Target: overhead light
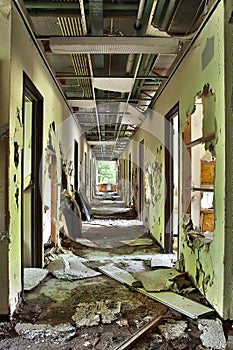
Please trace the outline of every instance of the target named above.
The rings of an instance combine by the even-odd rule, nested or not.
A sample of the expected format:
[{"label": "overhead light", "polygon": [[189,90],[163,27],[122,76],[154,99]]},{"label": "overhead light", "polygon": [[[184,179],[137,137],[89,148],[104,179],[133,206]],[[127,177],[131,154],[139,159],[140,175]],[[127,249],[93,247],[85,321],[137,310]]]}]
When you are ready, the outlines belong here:
[{"label": "overhead light", "polygon": [[147,37],[142,38],[140,37],[86,37],[50,37],[50,45],[51,51],[55,54],[88,54],[128,54],[132,53],[134,54],[138,53],[145,54],[143,53],[152,54],[165,54],[178,53],[180,46],[180,39],[175,38]]}]

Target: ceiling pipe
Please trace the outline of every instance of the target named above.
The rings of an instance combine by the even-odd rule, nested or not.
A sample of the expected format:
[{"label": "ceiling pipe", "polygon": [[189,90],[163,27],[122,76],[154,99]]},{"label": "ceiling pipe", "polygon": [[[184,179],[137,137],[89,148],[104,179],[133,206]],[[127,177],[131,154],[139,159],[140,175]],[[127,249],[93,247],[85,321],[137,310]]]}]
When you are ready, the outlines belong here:
[{"label": "ceiling pipe", "polygon": [[[133,35],[136,36],[137,36],[138,32],[141,28],[141,22],[144,10],[145,4],[145,0],[140,0],[139,6],[138,9],[137,18],[134,27],[134,31]],[[126,65],[126,74],[128,74],[129,75],[132,71],[134,61],[135,57],[135,54],[129,54],[128,59]]]},{"label": "ceiling pipe", "polygon": [[[98,134],[99,138],[99,141],[101,141],[101,133],[100,126],[99,117],[97,109],[95,94],[94,83],[93,71],[92,66],[91,58],[90,54],[87,54],[89,66],[90,72],[91,77],[93,98],[95,103],[95,110],[97,125]],[[82,27],[83,31],[83,35],[87,35],[87,27],[86,22],[84,5],[83,0],[79,0],[81,15]],[[102,148],[101,146],[101,150],[102,152]]]},{"label": "ceiling pipe", "polygon": [[[140,54],[138,60],[137,65],[135,71],[133,81],[134,79],[132,86],[133,86],[137,76],[141,62],[142,58],[142,54]],[[112,155],[112,158],[114,158],[113,153],[115,152],[118,140],[119,140],[120,133],[122,128],[122,123],[121,123],[119,128],[118,131],[116,139],[115,147],[114,147]],[[122,117],[122,120],[124,116],[127,112],[129,102],[132,92],[132,88],[128,95],[127,100],[127,102],[125,104],[125,108],[124,113]]]}]

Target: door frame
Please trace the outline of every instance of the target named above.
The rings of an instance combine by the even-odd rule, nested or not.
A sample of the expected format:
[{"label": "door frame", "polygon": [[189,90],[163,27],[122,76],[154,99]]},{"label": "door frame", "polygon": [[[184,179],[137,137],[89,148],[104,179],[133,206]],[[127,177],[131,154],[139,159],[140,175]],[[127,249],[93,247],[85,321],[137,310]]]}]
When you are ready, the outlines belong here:
[{"label": "door frame", "polygon": [[[165,117],[165,176],[166,190],[165,209],[164,232],[164,253],[172,253],[173,251],[173,210],[174,206],[173,195],[174,184],[173,182],[174,178],[173,165],[174,167],[173,156],[173,124],[172,122],[174,117],[178,115],[178,127],[179,125],[179,104],[176,104],[168,113]],[[180,204],[179,206],[180,198],[180,175],[178,172],[178,218],[179,218]],[[178,135],[178,157],[177,161],[178,171],[180,167],[180,139]],[[179,237],[179,225],[178,223],[177,231]],[[178,243],[179,245],[179,238]]]},{"label": "door frame", "polygon": [[139,218],[142,222],[143,218],[144,200],[144,191],[145,193],[144,184],[144,138],[139,144]]},{"label": "door frame", "polygon": [[[40,188],[41,184],[41,175],[40,171],[43,149],[43,97],[29,78],[24,71],[23,76],[23,84],[22,107],[22,122],[25,127],[25,96],[28,96],[32,102],[32,112],[33,116],[32,123],[32,143],[33,141],[32,150],[32,176],[31,180],[33,189],[31,198],[32,208],[31,215],[32,213],[31,231],[32,235],[31,246],[31,263],[32,267],[37,267],[41,268],[43,265],[43,229],[42,216],[43,212],[42,207],[42,200]],[[22,272],[23,275],[24,263],[24,191],[23,187],[24,171],[24,153],[22,150],[22,179],[21,196],[22,200],[21,211],[21,244],[22,254],[21,258]]]}]

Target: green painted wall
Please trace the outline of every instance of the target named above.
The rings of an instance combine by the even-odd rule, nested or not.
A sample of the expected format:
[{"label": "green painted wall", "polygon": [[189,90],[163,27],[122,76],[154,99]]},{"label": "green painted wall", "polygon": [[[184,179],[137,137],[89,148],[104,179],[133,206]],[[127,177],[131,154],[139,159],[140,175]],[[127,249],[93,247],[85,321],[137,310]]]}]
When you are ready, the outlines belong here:
[{"label": "green painted wall", "polygon": [[[232,235],[232,210],[231,206],[233,202],[230,198],[232,192],[227,189],[226,194],[229,200],[225,202],[225,184],[223,180],[226,174],[232,174],[232,162],[231,151],[227,164],[225,154],[225,77],[224,64],[225,60],[232,62],[232,41],[232,24],[226,24],[225,29],[227,36],[225,42],[229,45],[225,57],[224,44],[224,2],[220,1],[216,9],[199,35],[194,40],[188,52],[158,98],[153,108],[160,115],[164,116],[179,102],[180,129],[181,136],[188,116],[193,111],[195,96],[203,90],[204,85],[209,84],[210,93],[204,107],[205,111],[204,134],[208,134],[214,127],[216,132],[215,147],[217,162],[215,173],[215,222],[214,239],[210,244],[190,243],[181,226],[180,239],[180,249],[179,254],[184,257],[185,268],[196,285],[221,316],[233,318],[231,302],[232,298],[232,259],[224,273],[224,268],[230,257],[232,245],[229,245],[229,240]],[[149,209],[149,228],[156,239],[163,245],[164,225],[162,212],[160,223],[155,218],[157,209],[153,204]],[[232,135],[230,131],[232,127],[232,63],[228,63],[227,68],[229,93],[228,93],[227,118],[229,135],[228,146],[232,145]],[[157,122],[153,116],[142,123],[142,129],[147,128],[156,132]],[[164,148],[164,143],[148,138],[145,142],[151,150],[161,147]],[[156,153],[152,161],[158,160],[162,161],[163,177],[164,179],[164,150],[159,157]],[[227,1],[229,7],[225,22],[229,21],[229,16],[232,10],[232,5]],[[180,199],[180,224],[183,224],[182,204]],[[226,293],[223,286],[228,283],[226,290],[230,293],[226,300]],[[138,131],[134,138],[136,140],[143,131]],[[165,198],[166,184],[164,184],[163,207]],[[228,225],[225,232],[225,214]],[[228,180],[233,187],[232,176]],[[182,162],[180,175],[182,179]],[[224,252],[227,246],[228,255]],[[130,151],[130,144],[126,152]]]},{"label": "green painted wall", "polygon": [[233,135],[233,59],[232,61],[233,53],[233,8],[232,1],[225,1],[225,25],[224,29],[225,41],[225,99],[226,103],[225,107],[226,125],[226,134],[225,145],[226,149],[225,160],[225,184],[226,188],[225,197],[225,247],[224,245],[225,253],[223,261],[224,273],[224,304],[223,306],[224,318],[233,318],[233,280],[232,276],[233,266],[233,225],[233,200],[232,196],[233,192],[233,159],[232,155]]},{"label": "green painted wall", "polygon": [[0,150],[1,148],[0,157],[1,170],[0,183],[0,261],[0,315],[6,315],[9,313],[8,294],[8,239],[3,237],[9,233],[8,220],[6,209],[8,205],[8,176],[7,172],[9,160],[8,157],[8,146],[9,124],[9,99],[10,77],[10,31],[11,19],[10,10],[11,8],[10,1],[5,1],[0,7],[0,86]]},{"label": "green painted wall", "polygon": [[[44,243],[50,234],[51,224],[50,225],[51,218],[50,214],[51,206],[51,181],[49,172],[49,168],[51,161],[51,157],[47,150],[49,136],[55,153],[57,157],[57,173],[58,181],[57,186],[58,190],[57,203],[57,208],[59,208],[59,197],[61,189],[61,163],[71,164],[73,161],[73,155],[74,137],[79,141],[81,133],[71,116],[71,113],[64,100],[57,86],[52,78],[24,24],[13,4],[11,10],[12,21],[8,21],[7,26],[11,38],[11,42],[8,47],[9,55],[11,57],[10,74],[10,91],[6,108],[9,107],[10,135],[9,190],[10,233],[9,258],[9,296],[8,305],[12,314],[19,300],[21,289],[21,215],[22,208],[21,193],[22,176],[23,128],[22,119],[23,73],[24,71],[43,97],[43,125],[38,125],[38,127],[43,127],[42,185],[42,206],[50,208],[45,212],[40,213],[43,218],[44,228],[43,226]],[[57,212],[54,219],[59,221],[59,212]],[[18,156],[18,162],[15,161],[15,156]],[[61,160],[61,153],[63,153],[63,160]],[[70,183],[73,181],[71,173]],[[7,86],[4,81],[4,90]],[[16,145],[17,151],[16,153],[14,145]],[[57,223],[57,230],[60,224]]]}]

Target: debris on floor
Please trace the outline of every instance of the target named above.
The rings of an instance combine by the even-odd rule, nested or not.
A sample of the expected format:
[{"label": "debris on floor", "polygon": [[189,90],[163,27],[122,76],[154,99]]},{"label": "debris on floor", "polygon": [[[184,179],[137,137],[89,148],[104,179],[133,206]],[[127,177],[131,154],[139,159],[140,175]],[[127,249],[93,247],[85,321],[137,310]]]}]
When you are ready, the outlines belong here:
[{"label": "debris on floor", "polygon": [[[161,291],[163,292],[149,292],[144,288],[139,287],[135,287],[135,290],[153,299],[162,303],[162,304],[166,305],[175,310],[194,319],[198,318],[200,316],[212,313],[213,309],[210,308],[197,302],[187,298],[173,292]],[[138,283],[138,280],[132,276],[129,278],[128,274],[124,274],[124,269],[114,268],[112,264],[99,267],[99,270],[107,275],[112,278],[122,283],[132,287],[134,283]]]},{"label": "debris on floor", "polygon": [[131,348],[134,343],[135,343],[141,338],[148,332],[157,326],[166,315],[160,315],[150,322],[143,327],[139,330],[133,335],[128,339],[123,342],[116,350],[126,350]]},{"label": "debris on floor", "polygon": [[124,244],[126,244],[130,246],[136,246],[153,245],[154,243],[152,239],[148,238],[141,238],[137,239],[131,240],[126,240],[120,241]]},{"label": "debris on floor", "polygon": [[136,287],[142,287],[142,285],[139,281],[134,278],[132,274],[124,270],[117,267],[112,264],[107,264],[109,265],[104,265],[103,267],[99,267],[99,270],[105,274],[111,277],[114,276],[114,279],[120,282],[129,286]]},{"label": "debris on floor", "polygon": [[175,263],[177,259],[176,254],[156,254],[158,255],[154,255],[151,260],[150,263],[151,268],[166,267],[174,267]]},{"label": "debris on floor", "polygon": [[183,321],[179,321],[169,320],[166,324],[158,326],[158,329],[163,337],[168,341],[171,341],[176,339],[187,338],[188,336],[186,332],[185,334],[185,331],[187,327],[187,322]]},{"label": "debris on floor", "polygon": [[89,202],[86,196],[80,191],[75,191],[74,195],[74,199],[75,199],[80,209],[81,215],[81,217],[83,221],[87,221],[91,220],[92,214],[92,210]]},{"label": "debris on floor", "polygon": [[95,243],[88,239],[81,238],[77,238],[75,241],[78,243],[88,247],[97,248],[98,248],[98,244],[97,246]]},{"label": "debris on floor", "polygon": [[[129,219],[129,210],[124,210],[124,202],[113,201],[105,198],[108,210],[103,210],[104,201],[99,201],[96,206],[99,214],[103,214],[104,220],[93,220],[82,224],[82,237],[74,238],[66,236],[61,237],[61,246],[53,248],[45,256],[45,262],[50,273],[34,289],[24,292],[24,300],[8,325],[0,326],[0,349],[19,350],[72,350],[127,350],[186,350],[223,349],[225,342],[224,334],[216,325],[215,315],[202,295],[193,287],[186,274],[175,271],[176,254],[163,254],[161,248],[153,241],[140,221]],[[160,271],[168,274],[165,282],[170,285],[169,291],[149,292],[138,279],[137,274]],[[210,326],[200,318],[204,317],[212,322]],[[168,273],[175,270],[174,276]],[[114,206],[122,207],[117,210]]]},{"label": "debris on floor", "polygon": [[62,230],[64,234],[72,239],[74,239],[82,237],[82,222],[81,213],[78,205],[75,199],[66,191],[65,192],[61,194],[61,204],[60,208],[61,216],[61,220],[63,224],[63,228],[60,229]]},{"label": "debris on floor", "polygon": [[73,254],[61,254],[56,257],[53,261],[51,261],[47,267],[48,271],[52,273],[56,278],[61,279],[72,281],[73,280],[94,277],[100,275],[100,273],[91,269],[87,267],[81,262],[79,257]]},{"label": "debris on floor", "polygon": [[24,268],[24,291],[27,291],[31,290],[41,283],[48,274],[50,272],[46,269],[34,268]]},{"label": "debris on floor", "polygon": [[161,269],[155,270],[136,273],[133,275],[141,282],[143,286],[148,292],[169,290],[174,283],[176,277],[181,275],[176,269],[172,268],[167,268],[169,269]]},{"label": "debris on floor", "polygon": [[226,339],[223,331],[223,327],[220,319],[213,320],[215,319],[201,319],[199,320],[198,321],[198,327],[202,333],[200,337],[201,340],[203,345],[209,349],[220,350],[222,350],[226,348]]},{"label": "debris on floor", "polygon": [[97,301],[89,303],[79,303],[76,309],[76,314],[71,317],[76,323],[76,327],[79,328],[83,326],[93,326],[103,324],[109,324],[118,318],[120,313],[121,307],[121,303],[113,300],[107,300],[103,301]]},{"label": "debris on floor", "polygon": [[180,295],[173,292],[150,292],[144,291],[146,290],[142,288],[138,288],[137,290],[147,296],[183,314],[193,319],[196,319],[201,316],[210,314],[214,312],[214,310],[206,306],[184,297]]},{"label": "debris on floor", "polygon": [[53,327],[47,324],[38,324],[38,325],[27,323],[18,323],[15,327],[16,332],[20,335],[27,339],[33,340],[36,344],[40,343],[44,343],[46,342],[56,344],[61,344],[68,341],[75,336],[76,332],[75,327],[68,323],[64,324],[57,325]]}]

